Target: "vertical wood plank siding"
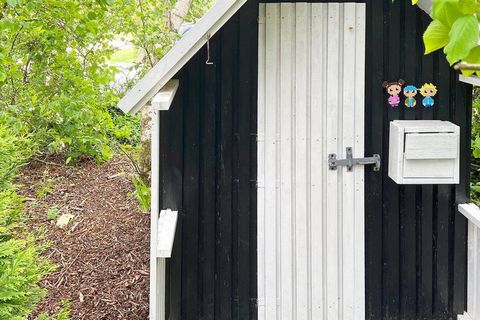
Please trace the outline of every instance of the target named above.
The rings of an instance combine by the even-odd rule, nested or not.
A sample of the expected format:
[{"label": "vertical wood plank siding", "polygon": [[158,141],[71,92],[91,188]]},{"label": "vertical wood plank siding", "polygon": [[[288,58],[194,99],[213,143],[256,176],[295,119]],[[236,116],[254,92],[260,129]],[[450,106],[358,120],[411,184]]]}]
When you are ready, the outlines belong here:
[{"label": "vertical wood plank siding", "polygon": [[345,4],[272,3],[260,6],[259,26],[258,141],[258,203],[257,218],[259,223],[258,236],[258,318],[268,320],[280,319],[301,320],[315,319],[344,320],[365,319],[364,255],[364,167],[356,166],[351,173],[343,167],[330,171],[326,160],[331,152],[343,158],[346,147],[351,147],[355,157],[363,157],[364,149],[365,13],[365,4]]},{"label": "vertical wood plank siding", "polygon": [[169,280],[166,319],[256,319],[256,267],[257,263],[256,238],[256,156],[257,68],[257,28],[258,6],[256,2],[248,2],[210,41],[210,55],[214,65],[206,65],[207,51],[205,46],[179,73],[180,87],[170,111],[161,114],[161,177],[162,193],[161,206],[179,210],[179,220],[172,258],[168,261],[167,276]]},{"label": "vertical wood plank siding", "polygon": [[[366,320],[397,319],[454,319],[466,309],[466,244],[467,226],[465,218],[456,212],[455,203],[467,202],[469,188],[471,87],[457,81],[457,76],[449,67],[442,53],[424,56],[421,34],[431,19],[407,1],[367,0],[365,119],[365,155],[381,154],[384,166],[379,174],[366,169],[365,180]],[[258,2],[251,0],[210,41],[211,56],[215,64],[206,66],[207,51],[204,47],[177,76],[182,81],[170,111],[161,113],[161,208],[179,209],[179,221],[172,259],[167,263],[167,319],[257,319],[257,199],[256,186],[257,154],[256,131],[257,120],[258,26]],[[434,119],[449,120],[461,126],[461,184],[454,186],[398,186],[387,176],[389,121],[395,119]],[[396,80],[400,78],[419,86],[426,82],[437,84],[439,89],[435,107],[426,110],[419,106],[414,110],[389,107],[381,85],[384,80]]]},{"label": "vertical wood plank siding", "polygon": [[[464,217],[456,211],[455,204],[465,202],[468,197],[469,186],[471,87],[458,82],[457,75],[448,65],[442,52],[426,56],[422,55],[424,49],[421,36],[431,19],[426,14],[406,1],[372,1],[367,1],[367,68],[366,89],[366,155],[380,153],[384,164],[381,175],[366,170],[366,299],[367,319],[456,319],[457,314],[462,314],[466,307],[466,222]],[[461,127],[461,185],[421,185],[417,186],[397,185],[388,177],[387,161],[388,157],[389,121],[397,119],[432,119],[449,120]],[[431,109],[424,109],[421,105],[412,110],[402,107],[392,108],[386,103],[387,95],[380,89],[382,81],[395,81],[401,78],[412,84],[419,86],[428,81],[437,85],[439,90],[435,106]]]}]

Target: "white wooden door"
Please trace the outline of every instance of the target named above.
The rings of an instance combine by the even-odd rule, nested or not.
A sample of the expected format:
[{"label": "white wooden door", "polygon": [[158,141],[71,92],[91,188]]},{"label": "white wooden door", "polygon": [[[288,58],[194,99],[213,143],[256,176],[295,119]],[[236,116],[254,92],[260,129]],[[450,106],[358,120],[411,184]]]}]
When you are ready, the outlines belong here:
[{"label": "white wooden door", "polygon": [[259,32],[258,168],[258,319],[277,319],[348,320],[365,318],[364,267],[364,168],[356,165],[351,173],[344,166],[332,172],[328,167],[328,154],[334,153],[344,159],[346,147],[352,147],[354,157],[364,157],[365,4],[348,3],[287,3],[275,4],[260,4]]}]

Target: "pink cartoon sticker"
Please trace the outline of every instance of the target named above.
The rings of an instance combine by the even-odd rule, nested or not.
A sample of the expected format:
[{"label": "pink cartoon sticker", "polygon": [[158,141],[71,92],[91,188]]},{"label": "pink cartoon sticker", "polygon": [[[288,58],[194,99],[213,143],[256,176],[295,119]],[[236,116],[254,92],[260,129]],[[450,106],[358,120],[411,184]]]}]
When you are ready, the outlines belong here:
[{"label": "pink cartoon sticker", "polygon": [[400,96],[399,96],[402,91],[402,88],[405,83],[405,81],[401,79],[397,80],[399,81],[393,82],[386,82],[388,81],[383,82],[383,86],[388,94],[389,94],[388,102],[391,107],[397,107],[400,103]]}]

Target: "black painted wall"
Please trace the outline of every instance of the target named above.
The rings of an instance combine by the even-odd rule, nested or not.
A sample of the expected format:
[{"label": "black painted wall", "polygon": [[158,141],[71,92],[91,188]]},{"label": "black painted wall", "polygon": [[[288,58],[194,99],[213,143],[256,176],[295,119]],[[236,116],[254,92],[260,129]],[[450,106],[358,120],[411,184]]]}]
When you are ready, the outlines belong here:
[{"label": "black painted wall", "polygon": [[[458,82],[456,74],[450,69],[441,53],[424,56],[421,35],[429,21],[428,16],[405,0],[367,0],[366,123],[366,155],[381,153],[384,168],[379,174],[366,170],[366,319],[456,319],[456,314],[464,312],[466,301],[466,220],[456,211],[455,204],[467,201],[471,110],[471,87]],[[207,52],[205,47],[176,76],[182,81],[171,111],[161,113],[161,207],[180,210],[180,215],[173,255],[167,266],[168,280],[167,319],[256,319],[256,131],[257,65],[257,2],[251,0],[210,40],[213,65],[206,65]],[[387,175],[389,122],[395,119],[434,119],[449,120],[461,126],[461,184],[457,186],[440,185],[398,186]],[[385,80],[396,80],[400,78],[417,85],[432,81],[440,87],[436,106],[429,110],[388,107],[381,83]]]},{"label": "black painted wall", "polygon": [[[381,176],[369,171],[366,175],[366,261],[367,319],[456,319],[456,315],[465,311],[466,295],[466,221],[461,214],[457,213],[455,204],[465,202],[469,191],[469,163],[471,108],[471,87],[457,81],[457,76],[449,67],[442,53],[424,56],[421,35],[430,21],[428,16],[420,10],[410,5],[409,1],[368,1],[367,20],[367,40],[366,145],[367,154],[380,152],[384,161],[388,156],[388,122],[397,119],[436,119],[452,121],[461,127],[461,183],[457,186],[447,185],[399,186],[388,178],[386,162]],[[400,108],[393,109],[384,104],[385,96],[378,86],[382,80],[395,80],[403,77],[408,83],[420,85],[428,81],[438,85],[439,89],[436,106],[429,110],[418,108],[411,110]]]},{"label": "black painted wall", "polygon": [[170,111],[161,114],[161,161],[162,207],[179,209],[180,216],[172,258],[168,265],[169,283],[168,319],[256,319],[256,149],[257,61],[257,4],[250,1],[210,42],[212,65],[206,65],[207,52],[205,47],[182,69],[178,76],[182,82]]}]

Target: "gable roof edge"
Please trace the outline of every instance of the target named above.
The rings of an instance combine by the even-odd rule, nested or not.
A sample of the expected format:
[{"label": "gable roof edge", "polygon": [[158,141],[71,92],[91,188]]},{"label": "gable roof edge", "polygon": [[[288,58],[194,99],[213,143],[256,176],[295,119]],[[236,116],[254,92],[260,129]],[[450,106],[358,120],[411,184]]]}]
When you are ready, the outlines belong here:
[{"label": "gable roof edge", "polygon": [[431,18],[432,14],[432,9],[433,1],[431,0],[419,0],[417,4],[419,8],[426,12]]},{"label": "gable roof edge", "polygon": [[219,0],[206,15],[196,23],[194,27],[185,34],[172,48],[137,84],[118,102],[117,107],[121,109],[124,113],[134,114],[140,110],[168,81],[172,79],[175,75],[203,46],[238,10],[245,4],[247,0]]},{"label": "gable roof edge", "polygon": [[[124,113],[135,114],[147,103],[151,100],[166,83],[174,77],[177,72],[199,51],[212,35],[213,36],[248,0],[219,0],[206,15],[174,45],[170,51],[140,80],[126,94],[118,103],[117,107],[121,109]],[[417,6],[431,16],[432,0],[418,0]]]}]

